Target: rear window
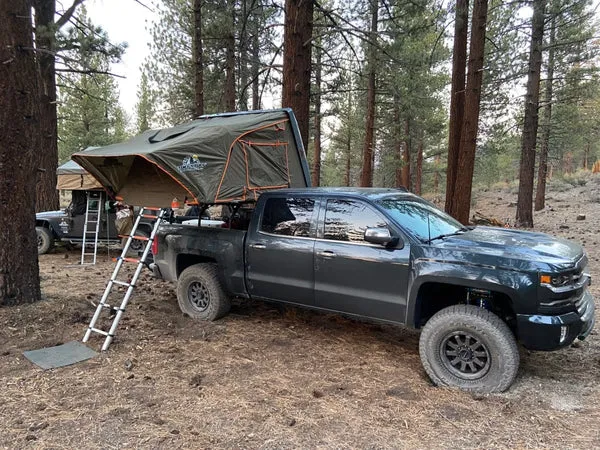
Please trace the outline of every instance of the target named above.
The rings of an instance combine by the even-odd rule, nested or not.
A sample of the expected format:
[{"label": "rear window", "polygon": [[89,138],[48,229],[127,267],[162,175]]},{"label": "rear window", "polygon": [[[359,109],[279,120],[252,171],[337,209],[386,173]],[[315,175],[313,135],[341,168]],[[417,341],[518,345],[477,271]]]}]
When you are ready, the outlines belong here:
[{"label": "rear window", "polygon": [[260,231],[268,233],[287,236],[304,237],[310,237],[310,233],[314,208],[314,199],[304,198],[270,198],[266,202],[261,223]]}]

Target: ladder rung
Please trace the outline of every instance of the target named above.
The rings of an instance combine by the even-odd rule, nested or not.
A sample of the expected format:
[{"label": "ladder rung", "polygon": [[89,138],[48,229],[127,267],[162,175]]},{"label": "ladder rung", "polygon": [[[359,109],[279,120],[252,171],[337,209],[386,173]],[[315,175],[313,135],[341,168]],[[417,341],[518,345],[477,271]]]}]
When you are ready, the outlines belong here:
[{"label": "ladder rung", "polygon": [[118,257],[124,261],[134,263],[140,263],[141,261],[139,259],[128,257]]},{"label": "ladder rung", "polygon": [[106,331],[91,327],[90,326],[90,330],[99,334],[106,336],[110,336],[111,335],[107,332]]},{"label": "ladder rung", "polygon": [[134,239],[143,241],[147,241],[151,240],[150,238],[143,236],[133,235],[119,235],[120,238],[127,238],[131,237]]},{"label": "ladder rung", "polygon": [[155,211],[159,211],[162,209],[159,207],[144,207],[141,209],[146,210]]},{"label": "ladder rung", "polygon": [[112,280],[113,283],[119,285],[128,287],[133,285],[130,283],[125,282],[117,280]]},{"label": "ladder rung", "polygon": [[147,214],[140,214],[140,217],[151,219],[157,219],[158,217],[158,216]]}]

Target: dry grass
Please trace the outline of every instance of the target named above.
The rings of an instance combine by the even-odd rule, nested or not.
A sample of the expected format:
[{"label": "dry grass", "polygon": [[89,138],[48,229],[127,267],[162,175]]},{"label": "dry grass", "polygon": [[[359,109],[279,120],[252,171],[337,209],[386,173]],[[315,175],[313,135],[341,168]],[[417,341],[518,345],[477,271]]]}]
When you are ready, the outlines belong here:
[{"label": "dry grass", "polygon": [[[80,339],[113,265],[106,259],[93,268],[64,267],[75,262],[78,254],[60,250],[40,258],[45,301],[40,304],[0,309],[0,448],[269,448],[588,448],[600,446],[600,345],[596,334],[577,347],[551,353],[522,354],[522,366],[516,383],[505,395],[473,396],[461,392],[433,387],[421,368],[417,348],[419,334],[407,330],[352,321],[343,318],[254,302],[234,307],[229,317],[211,324],[196,323],[179,313],[172,284],[152,280],[148,274],[130,305],[110,351],[82,364],[43,372],[24,359],[22,351]],[[591,240],[597,231],[592,227],[582,239]],[[593,259],[600,255],[593,244],[588,249]],[[95,338],[90,346],[99,348],[101,341]]]}]

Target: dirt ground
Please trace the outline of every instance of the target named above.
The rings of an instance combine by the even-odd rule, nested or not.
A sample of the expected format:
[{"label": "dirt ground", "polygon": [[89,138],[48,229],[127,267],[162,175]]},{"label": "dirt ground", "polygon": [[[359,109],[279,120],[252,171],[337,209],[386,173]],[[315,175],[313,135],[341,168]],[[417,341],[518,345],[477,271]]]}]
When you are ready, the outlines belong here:
[{"label": "dirt ground", "polygon": [[[231,448],[235,449],[322,448],[590,448],[600,446],[600,338],[595,330],[587,340],[555,353],[530,353],[523,349],[521,369],[513,388],[501,395],[477,396],[432,386],[419,363],[417,332],[255,302],[236,305],[229,316],[212,324],[196,323],[179,312],[173,284],[153,280],[147,272],[127,311],[110,350],[84,363],[44,372],[25,359],[21,352],[81,339],[114,265],[104,253],[96,267],[77,268],[78,252],[61,249],[40,257],[44,301],[39,304],[0,309],[0,448],[15,449],[102,448]],[[592,276],[600,280],[600,194],[600,185],[589,182],[586,186],[550,193],[549,208],[535,215],[536,229],[584,243],[590,256]],[[508,191],[479,192],[474,210],[502,219],[514,219],[516,195]],[[91,339],[90,347],[100,349],[100,336]],[[590,289],[600,299],[598,283]],[[577,214],[586,214],[586,220],[577,220]]]}]

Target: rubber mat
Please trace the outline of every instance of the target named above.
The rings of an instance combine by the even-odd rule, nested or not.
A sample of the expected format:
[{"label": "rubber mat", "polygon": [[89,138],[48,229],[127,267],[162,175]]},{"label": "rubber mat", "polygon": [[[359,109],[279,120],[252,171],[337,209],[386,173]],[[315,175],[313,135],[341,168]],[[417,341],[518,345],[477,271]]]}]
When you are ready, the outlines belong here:
[{"label": "rubber mat", "polygon": [[98,353],[78,341],[72,341],[61,345],[24,352],[23,355],[30,361],[43,369],[49,369],[67,366],[90,359]]}]

